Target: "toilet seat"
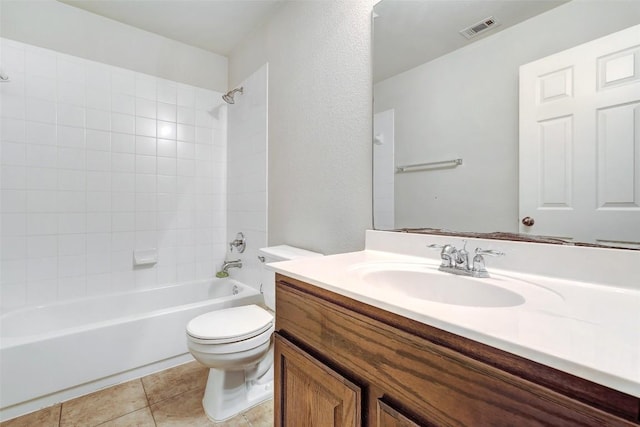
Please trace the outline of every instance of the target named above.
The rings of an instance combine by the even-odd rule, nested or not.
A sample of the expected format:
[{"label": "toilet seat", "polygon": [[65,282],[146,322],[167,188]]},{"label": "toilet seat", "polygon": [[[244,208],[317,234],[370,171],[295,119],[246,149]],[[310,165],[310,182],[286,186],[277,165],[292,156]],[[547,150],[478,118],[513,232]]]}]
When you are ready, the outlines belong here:
[{"label": "toilet seat", "polygon": [[[187,326],[187,333],[192,341],[202,344],[216,345],[217,344],[228,344],[251,339],[273,329],[274,325],[273,323],[274,319],[270,313],[257,305],[247,305],[209,312],[196,317],[189,322]],[[270,334],[265,334],[264,340],[269,340]]]}]

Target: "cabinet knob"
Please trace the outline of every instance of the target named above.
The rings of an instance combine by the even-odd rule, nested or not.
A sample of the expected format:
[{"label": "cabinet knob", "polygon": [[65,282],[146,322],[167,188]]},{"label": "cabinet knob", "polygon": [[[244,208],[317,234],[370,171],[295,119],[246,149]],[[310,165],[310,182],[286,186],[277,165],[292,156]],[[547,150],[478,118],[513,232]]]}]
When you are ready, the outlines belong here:
[{"label": "cabinet knob", "polygon": [[522,219],[522,224],[529,227],[534,225],[535,221],[532,217],[527,216]]}]

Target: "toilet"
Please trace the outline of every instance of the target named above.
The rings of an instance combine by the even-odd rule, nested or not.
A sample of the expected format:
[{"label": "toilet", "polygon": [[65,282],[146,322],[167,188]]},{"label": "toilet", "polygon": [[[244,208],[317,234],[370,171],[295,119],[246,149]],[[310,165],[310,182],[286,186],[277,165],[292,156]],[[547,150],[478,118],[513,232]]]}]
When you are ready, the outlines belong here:
[{"label": "toilet", "polygon": [[203,399],[203,407],[207,417],[216,422],[226,420],[272,397],[273,393],[273,341],[272,337],[275,327],[274,314],[267,309],[275,310],[275,273],[265,268],[265,263],[308,257],[323,256],[321,254],[285,245],[259,249],[258,256],[261,262],[261,282],[260,289],[264,295],[265,305],[268,309],[255,305],[242,306],[213,311],[196,317],[189,322],[186,329],[188,349],[196,360],[210,369]]}]

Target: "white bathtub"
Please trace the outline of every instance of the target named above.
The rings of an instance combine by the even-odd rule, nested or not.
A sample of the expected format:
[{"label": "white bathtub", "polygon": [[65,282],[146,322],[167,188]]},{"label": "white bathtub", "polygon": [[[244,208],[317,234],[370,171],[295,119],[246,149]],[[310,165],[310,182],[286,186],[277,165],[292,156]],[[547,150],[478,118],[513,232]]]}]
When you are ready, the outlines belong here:
[{"label": "white bathtub", "polygon": [[263,302],[263,296],[255,289],[230,279],[213,279],[152,289],[81,299],[38,307],[32,307],[9,312],[0,316],[0,420],[7,419],[114,384],[190,360],[186,344],[185,329],[189,320],[198,315],[210,311],[229,307]]}]

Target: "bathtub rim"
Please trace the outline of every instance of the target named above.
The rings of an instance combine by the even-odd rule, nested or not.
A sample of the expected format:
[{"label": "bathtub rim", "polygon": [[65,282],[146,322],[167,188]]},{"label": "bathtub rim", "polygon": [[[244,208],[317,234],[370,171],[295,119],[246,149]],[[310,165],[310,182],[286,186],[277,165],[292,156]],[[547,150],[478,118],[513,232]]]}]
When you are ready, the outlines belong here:
[{"label": "bathtub rim", "polygon": [[[209,304],[211,300],[217,299],[232,300],[237,295],[227,295],[223,297],[209,298],[195,302],[171,306],[113,318],[41,333],[13,336],[0,336],[0,351],[21,345],[43,340],[52,339],[92,329],[102,328],[135,320],[148,317],[155,317],[173,312],[179,307],[183,309],[191,309],[205,306]],[[158,287],[139,289],[86,297],[82,297],[59,301],[48,304],[26,306],[18,309],[9,311],[0,315],[0,324],[7,316],[24,313],[31,310],[62,306],[67,304],[94,301],[107,297],[119,297],[136,294],[142,294],[160,290],[166,290],[187,285],[205,284],[214,281],[222,281],[230,283],[244,289],[241,293],[246,296],[261,295],[259,291],[249,285],[232,278],[219,279],[215,278],[211,278],[185,282]]]}]

